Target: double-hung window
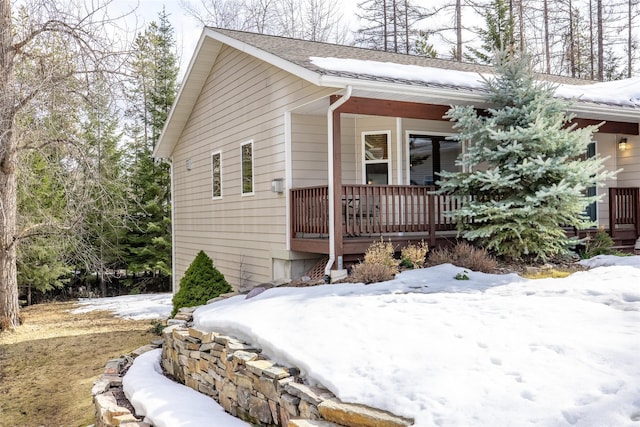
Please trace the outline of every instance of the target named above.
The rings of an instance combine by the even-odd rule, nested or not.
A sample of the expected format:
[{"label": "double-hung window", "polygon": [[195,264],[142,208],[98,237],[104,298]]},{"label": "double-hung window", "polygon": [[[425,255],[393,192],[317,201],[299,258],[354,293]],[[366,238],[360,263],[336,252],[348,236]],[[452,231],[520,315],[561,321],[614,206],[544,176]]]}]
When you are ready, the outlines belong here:
[{"label": "double-hung window", "polygon": [[389,131],[384,132],[366,132],[362,134],[363,170],[363,180],[365,184],[386,185],[390,184],[389,164],[390,160],[389,154],[390,150],[390,139],[391,135]]}]

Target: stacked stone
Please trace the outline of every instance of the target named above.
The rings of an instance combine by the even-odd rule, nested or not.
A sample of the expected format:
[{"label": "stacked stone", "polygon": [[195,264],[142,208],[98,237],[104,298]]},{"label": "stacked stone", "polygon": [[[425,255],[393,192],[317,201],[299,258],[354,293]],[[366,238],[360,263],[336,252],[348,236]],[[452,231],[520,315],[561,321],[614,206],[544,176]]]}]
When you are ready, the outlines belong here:
[{"label": "stacked stone", "polygon": [[404,427],[414,422],[374,408],[340,402],[328,389],[305,385],[298,369],[279,365],[263,356],[260,349],[240,341],[235,338],[214,332],[203,332],[185,325],[177,324],[165,328],[163,332],[165,343],[163,347],[162,362],[164,369],[179,382],[213,398],[229,413],[254,425],[292,427],[315,426]]},{"label": "stacked stone", "polygon": [[95,412],[95,427],[113,427],[117,426],[130,427],[150,427],[150,425],[134,415],[122,389],[122,380],[124,373],[132,363],[135,358],[148,351],[158,348],[162,345],[162,341],[158,340],[150,344],[134,350],[131,354],[122,356],[108,361],[102,374],[94,383],[92,390]]}]

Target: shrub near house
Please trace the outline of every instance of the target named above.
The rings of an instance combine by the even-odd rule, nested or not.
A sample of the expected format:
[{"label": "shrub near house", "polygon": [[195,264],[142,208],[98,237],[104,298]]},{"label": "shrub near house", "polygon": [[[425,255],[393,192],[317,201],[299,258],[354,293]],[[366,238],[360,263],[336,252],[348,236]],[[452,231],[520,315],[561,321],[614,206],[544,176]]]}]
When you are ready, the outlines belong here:
[{"label": "shrub near house", "polygon": [[232,288],[225,279],[223,274],[214,267],[212,259],[203,251],[201,250],[189,266],[180,282],[180,288],[173,298],[173,310],[171,316],[174,316],[181,307],[190,307],[204,304],[209,300],[225,293],[231,292]]}]

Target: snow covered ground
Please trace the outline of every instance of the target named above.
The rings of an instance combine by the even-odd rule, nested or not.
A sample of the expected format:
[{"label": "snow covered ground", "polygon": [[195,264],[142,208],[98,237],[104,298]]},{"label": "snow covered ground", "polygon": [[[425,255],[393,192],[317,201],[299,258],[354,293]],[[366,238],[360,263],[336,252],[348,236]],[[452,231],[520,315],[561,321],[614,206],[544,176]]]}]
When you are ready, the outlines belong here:
[{"label": "snow covered ground", "polygon": [[72,310],[72,313],[83,313],[100,310],[110,311],[117,317],[125,318],[135,320],[158,319],[166,319],[171,313],[173,307],[171,293],[160,293],[156,294],[127,295],[123,296],[102,298],[83,298],[79,299],[79,308]]},{"label": "snow covered ground", "polygon": [[[197,309],[194,320],[197,328],[231,334],[260,346],[266,354],[284,364],[299,367],[309,378],[324,385],[344,401],[363,403],[415,419],[417,426],[640,426],[640,257],[599,257],[582,262],[593,269],[561,279],[526,280],[514,275],[491,275],[468,271],[469,281],[453,278],[465,270],[449,264],[401,273],[394,281],[370,285],[347,284],[300,288],[272,288],[248,300],[241,295]],[[172,410],[147,415],[159,426],[166,419],[173,420],[166,425],[201,425],[188,418],[169,418]],[[155,361],[135,362],[157,367],[157,355]],[[139,405],[157,398],[150,393]],[[171,395],[181,394],[183,389],[176,389]],[[180,403],[181,410],[190,403]],[[221,420],[217,425],[230,425]]]}]

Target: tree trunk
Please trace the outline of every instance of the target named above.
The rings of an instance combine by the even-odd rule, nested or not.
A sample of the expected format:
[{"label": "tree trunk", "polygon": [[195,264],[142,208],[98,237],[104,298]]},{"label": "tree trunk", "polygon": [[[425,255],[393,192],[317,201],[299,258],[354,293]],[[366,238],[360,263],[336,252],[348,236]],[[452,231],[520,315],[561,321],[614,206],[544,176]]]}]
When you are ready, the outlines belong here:
[{"label": "tree trunk", "polygon": [[589,0],[589,32],[590,66],[590,79],[593,80],[595,76],[594,66],[595,62],[594,46],[593,27],[593,9],[592,0]]},{"label": "tree trunk", "polygon": [[456,0],[456,56],[455,60],[461,63],[462,59],[462,19],[461,0]]},{"label": "tree trunk", "polygon": [[546,73],[551,75],[551,60],[550,45],[549,22],[548,4],[548,0],[544,0],[543,5],[544,34],[545,55],[546,63]]},{"label": "tree trunk", "polygon": [[17,207],[16,177],[15,173],[16,161],[14,125],[15,108],[12,94],[13,84],[13,66],[14,56],[11,17],[11,5],[10,0],[0,0],[0,323],[1,327],[14,328],[19,325],[19,311],[16,261],[17,257],[16,245]]},{"label": "tree trunk", "polygon": [[17,275],[17,268],[16,264],[17,256],[15,237],[16,237],[17,211],[17,200],[15,166],[15,151],[12,146],[13,144],[4,139],[13,140],[13,135],[10,129],[6,135],[0,136],[0,148],[8,147],[12,149],[9,153],[5,153],[0,159],[0,325],[14,328],[19,325],[19,313]]},{"label": "tree trunk", "polygon": [[571,77],[576,77],[576,59],[575,51],[574,28],[574,23],[572,3],[571,0],[569,0],[569,49],[570,71]]},{"label": "tree trunk", "polygon": [[597,28],[598,48],[597,52],[598,56],[597,78],[600,82],[604,80],[604,45],[603,22],[603,5],[602,0],[597,0],[596,6],[597,8]]},{"label": "tree trunk", "polygon": [[627,48],[628,60],[628,64],[627,77],[630,78],[632,77],[632,72],[633,66],[632,68],[633,56],[633,40],[632,36],[633,22],[633,16],[632,12],[633,6],[633,0],[628,0],[628,44]]}]

